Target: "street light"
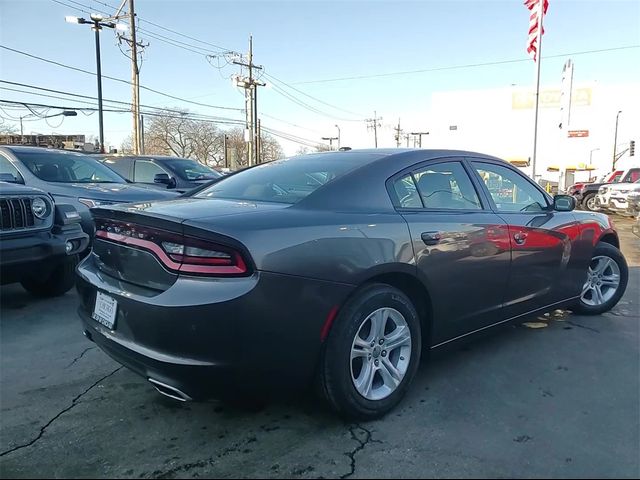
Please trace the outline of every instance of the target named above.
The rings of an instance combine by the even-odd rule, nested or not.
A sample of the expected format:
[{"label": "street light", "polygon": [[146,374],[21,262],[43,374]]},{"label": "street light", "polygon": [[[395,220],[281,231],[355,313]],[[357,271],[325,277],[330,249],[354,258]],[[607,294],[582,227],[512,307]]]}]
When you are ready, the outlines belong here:
[{"label": "street light", "polygon": [[337,128],[338,132],[338,151],[340,148],[341,139],[340,141],[341,134],[340,131],[340,128],[336,123],[335,127]]},{"label": "street light", "polygon": [[592,165],[592,155],[594,151],[598,151],[601,149],[599,148],[595,148],[590,151],[590,156],[589,165]]},{"label": "street light", "polygon": [[102,16],[98,14],[90,14],[90,21],[80,17],[66,16],[65,21],[69,23],[84,24],[89,24],[95,32],[95,39],[97,74],[98,101],[99,133],[100,153],[104,153],[104,140],[103,117],[102,94],[101,69],[99,32],[104,27],[113,29],[118,27],[116,24],[112,22],[104,21]]},{"label": "street light", "polygon": [[616,122],[614,140],[613,158],[612,165],[612,170],[615,170],[616,159],[617,151],[617,142],[618,124],[619,116],[622,111],[618,111],[616,117]]},{"label": "street light", "polygon": [[[64,110],[61,112],[56,114],[40,117],[37,118],[42,119],[46,119],[55,117],[60,116],[77,116],[77,112],[74,110]],[[20,127],[21,143],[24,143],[23,132],[23,119],[28,118],[32,116],[37,116],[32,113],[27,115],[21,116],[19,117],[20,121]]]}]

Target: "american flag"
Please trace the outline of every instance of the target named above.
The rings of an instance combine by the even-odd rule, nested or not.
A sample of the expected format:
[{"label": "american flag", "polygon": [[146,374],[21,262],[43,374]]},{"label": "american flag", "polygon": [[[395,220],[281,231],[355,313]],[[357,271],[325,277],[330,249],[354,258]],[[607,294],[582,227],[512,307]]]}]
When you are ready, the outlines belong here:
[{"label": "american flag", "polygon": [[[524,4],[531,13],[530,17],[527,46],[527,51],[534,61],[537,61],[538,43],[538,30],[542,22],[542,18],[540,18],[540,2],[544,1],[543,8],[543,15],[546,14],[548,7],[548,0],[529,0],[525,0]],[[542,28],[542,34],[544,34],[544,28]]]}]

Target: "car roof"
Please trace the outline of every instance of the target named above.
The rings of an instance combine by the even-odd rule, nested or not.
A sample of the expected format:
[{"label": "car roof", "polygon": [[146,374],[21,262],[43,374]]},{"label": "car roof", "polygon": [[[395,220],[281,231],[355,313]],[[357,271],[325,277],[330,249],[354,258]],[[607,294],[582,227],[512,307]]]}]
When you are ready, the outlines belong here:
[{"label": "car roof", "polygon": [[73,155],[84,155],[84,153],[80,151],[53,148],[33,146],[11,145],[0,145],[0,149],[5,149],[15,153],[26,152],[41,152],[52,151],[58,153]]}]

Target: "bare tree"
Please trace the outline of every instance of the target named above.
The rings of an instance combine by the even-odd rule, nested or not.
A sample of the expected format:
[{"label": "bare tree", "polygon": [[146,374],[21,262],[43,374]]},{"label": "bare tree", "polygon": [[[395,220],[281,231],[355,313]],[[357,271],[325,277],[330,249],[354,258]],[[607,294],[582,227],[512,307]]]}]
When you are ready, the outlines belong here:
[{"label": "bare tree", "polygon": [[309,153],[310,153],[310,151],[308,147],[302,146],[300,147],[299,147],[295,154],[296,155],[305,155]]},{"label": "bare tree", "polygon": [[277,160],[284,157],[284,152],[281,146],[277,140],[272,136],[268,134],[262,134],[261,139],[261,162],[267,162]]},{"label": "bare tree", "polygon": [[247,144],[244,138],[244,129],[241,127],[237,127],[227,131],[227,144],[228,154],[231,160],[230,165],[235,165],[239,167],[248,166],[248,157],[247,159],[248,151]]}]

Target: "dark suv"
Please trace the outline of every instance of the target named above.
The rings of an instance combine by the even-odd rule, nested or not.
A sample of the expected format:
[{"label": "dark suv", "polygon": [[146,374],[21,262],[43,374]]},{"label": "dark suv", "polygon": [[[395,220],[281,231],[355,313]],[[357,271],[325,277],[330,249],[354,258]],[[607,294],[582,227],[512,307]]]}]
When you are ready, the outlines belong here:
[{"label": "dark suv", "polygon": [[[11,183],[0,182],[0,278],[2,284],[20,282],[26,290],[38,296],[55,296],[63,294],[75,285],[75,267],[78,262],[78,253],[84,250],[89,242],[89,236],[82,231],[80,223],[81,218],[76,209],[70,205],[56,206],[52,198],[41,190]],[[7,179],[5,173],[0,179]]]},{"label": "dark suv", "polygon": [[166,156],[132,156],[110,155],[97,158],[102,162],[130,182],[152,186],[163,189],[169,189],[182,193],[221,177],[222,174],[192,159]]}]

